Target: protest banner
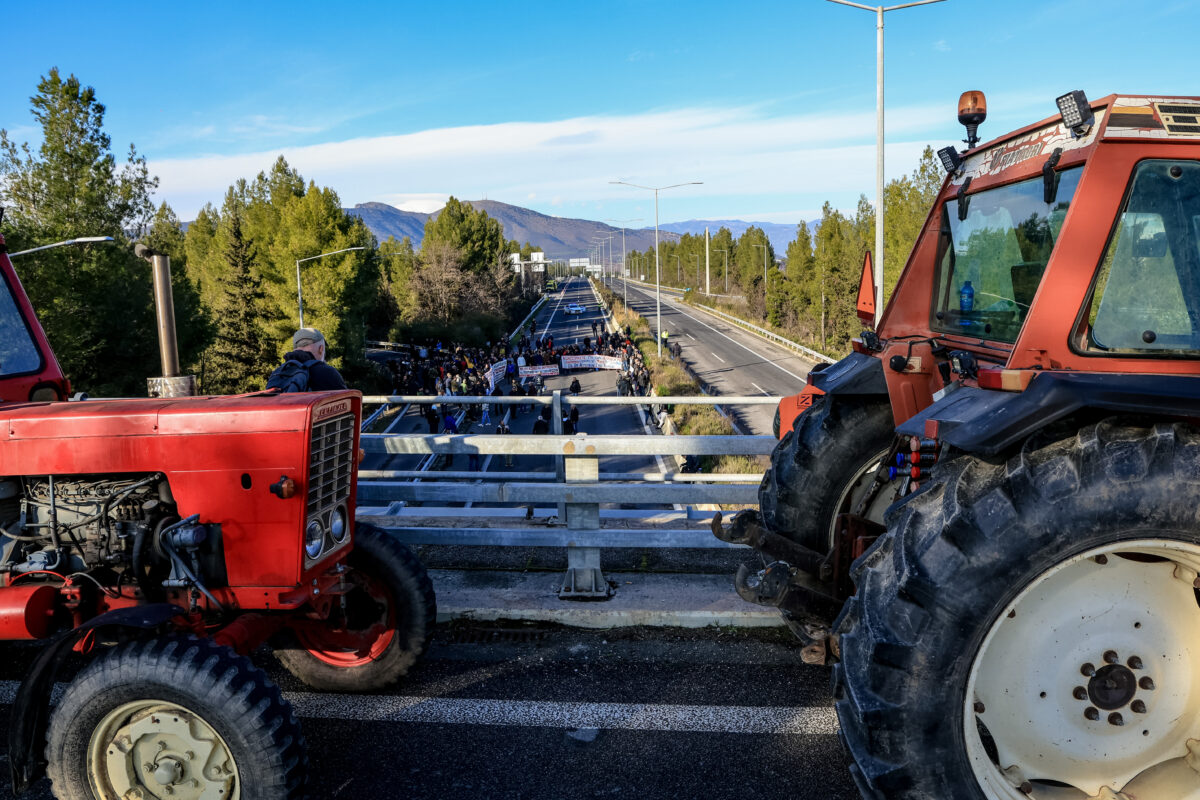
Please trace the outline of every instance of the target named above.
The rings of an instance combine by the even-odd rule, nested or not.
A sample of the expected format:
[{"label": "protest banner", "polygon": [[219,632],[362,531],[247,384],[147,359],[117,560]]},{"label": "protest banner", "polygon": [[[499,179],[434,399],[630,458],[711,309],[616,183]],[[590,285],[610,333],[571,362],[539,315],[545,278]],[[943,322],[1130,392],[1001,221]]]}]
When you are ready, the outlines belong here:
[{"label": "protest banner", "polygon": [[553,365],[533,366],[529,366],[519,367],[518,372],[521,378],[538,376],[549,377],[560,375],[560,370],[558,365]]},{"label": "protest banner", "polygon": [[508,359],[505,359],[490,366],[488,372],[488,381],[490,389],[494,389],[498,381],[502,380],[507,373]]},{"label": "protest banner", "polygon": [[623,367],[621,359],[613,356],[593,355],[564,355],[559,358],[562,369],[594,369],[619,370]]}]

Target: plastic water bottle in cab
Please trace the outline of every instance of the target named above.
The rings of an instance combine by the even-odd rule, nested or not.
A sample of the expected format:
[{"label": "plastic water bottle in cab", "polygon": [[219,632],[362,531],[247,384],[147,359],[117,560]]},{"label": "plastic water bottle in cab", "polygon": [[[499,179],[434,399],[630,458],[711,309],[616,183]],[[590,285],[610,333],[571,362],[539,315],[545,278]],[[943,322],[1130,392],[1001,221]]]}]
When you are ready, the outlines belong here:
[{"label": "plastic water bottle in cab", "polygon": [[975,291],[970,280],[967,280],[960,289],[960,311],[964,313],[971,312],[973,309],[975,295]]}]

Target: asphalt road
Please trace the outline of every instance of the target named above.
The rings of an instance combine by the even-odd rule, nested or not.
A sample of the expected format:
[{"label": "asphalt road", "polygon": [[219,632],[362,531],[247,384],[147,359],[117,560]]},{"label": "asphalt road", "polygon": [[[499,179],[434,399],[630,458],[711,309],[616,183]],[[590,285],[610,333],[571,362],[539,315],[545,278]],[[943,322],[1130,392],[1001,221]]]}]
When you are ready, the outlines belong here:
[{"label": "asphalt road", "polygon": [[[682,358],[714,393],[725,395],[761,395],[784,396],[798,393],[805,384],[805,377],[815,364],[791,351],[768,342],[700,310],[690,307],[664,291],[661,295],[662,329],[668,332],[668,342],[679,342],[682,348]],[[771,435],[774,412],[773,406],[744,406],[731,409],[750,434]],[[657,327],[654,290],[647,290],[630,283],[627,288],[630,307],[649,320],[652,331]],[[626,291],[617,279],[611,288],[620,296]]]},{"label": "asphalt road", "polygon": [[[254,657],[284,689],[300,716],[310,755],[311,798],[545,798],[637,798],[641,800],[696,798],[812,798],[850,800],[855,794],[836,739],[827,668],[803,665],[789,634],[635,629],[584,631],[565,629],[459,627],[442,629],[426,658],[399,687],[376,696],[328,695],[309,692],[282,669],[268,651]],[[0,699],[8,703],[33,648],[10,644],[0,664]],[[27,797],[44,800],[52,797],[44,780]],[[0,764],[0,791],[8,792],[7,764]],[[6,724],[10,705],[0,705]]]}]

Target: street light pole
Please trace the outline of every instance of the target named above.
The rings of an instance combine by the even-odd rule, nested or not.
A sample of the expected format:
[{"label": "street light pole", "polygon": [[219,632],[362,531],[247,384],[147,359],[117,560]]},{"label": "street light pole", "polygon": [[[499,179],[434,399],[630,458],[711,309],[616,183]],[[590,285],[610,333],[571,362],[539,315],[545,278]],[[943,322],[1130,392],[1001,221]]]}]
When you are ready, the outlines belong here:
[{"label": "street light pole", "polygon": [[727,296],[729,292],[728,275],[728,249],[718,249],[714,248],[714,252],[720,252],[724,253],[725,257],[725,292]]},{"label": "street light pole", "polygon": [[681,183],[663,187],[649,187],[638,185],[623,181],[610,181],[611,184],[618,184],[655,192],[655,251],[656,283],[656,325],[657,355],[661,357],[662,351],[661,302],[661,272],[659,254],[659,220],[658,195],[660,191],[687,185],[701,185],[700,181]]},{"label": "street light pole", "polygon": [[90,237],[79,237],[16,252],[8,254],[10,258],[44,250],[65,246],[80,244],[107,243],[113,243],[115,238],[107,236],[94,236]]},{"label": "street light pole", "polygon": [[338,250],[320,254],[315,256],[297,260],[296,262],[297,285],[299,320],[299,327],[304,329],[303,307],[300,264],[304,262],[310,261],[341,253],[352,251],[357,251],[366,249],[365,247],[357,246]]},{"label": "street light pole", "polygon": [[875,286],[876,327],[883,312],[884,264],[884,12],[941,2],[945,0],[919,0],[888,7],[880,6],[875,7],[845,0],[828,0],[835,3],[869,11],[876,15],[877,40],[877,129],[876,176],[876,217],[874,282]]}]

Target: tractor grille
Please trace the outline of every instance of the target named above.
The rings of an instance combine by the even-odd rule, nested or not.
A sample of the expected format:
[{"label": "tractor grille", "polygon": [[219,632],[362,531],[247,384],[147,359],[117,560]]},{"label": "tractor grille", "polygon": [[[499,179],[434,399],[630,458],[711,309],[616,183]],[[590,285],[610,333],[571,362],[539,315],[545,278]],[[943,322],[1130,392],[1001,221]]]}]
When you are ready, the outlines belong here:
[{"label": "tractor grille", "polygon": [[350,492],[353,452],[355,418],[353,414],[346,414],[316,423],[312,430],[308,485],[307,514],[309,518],[347,500]]}]

